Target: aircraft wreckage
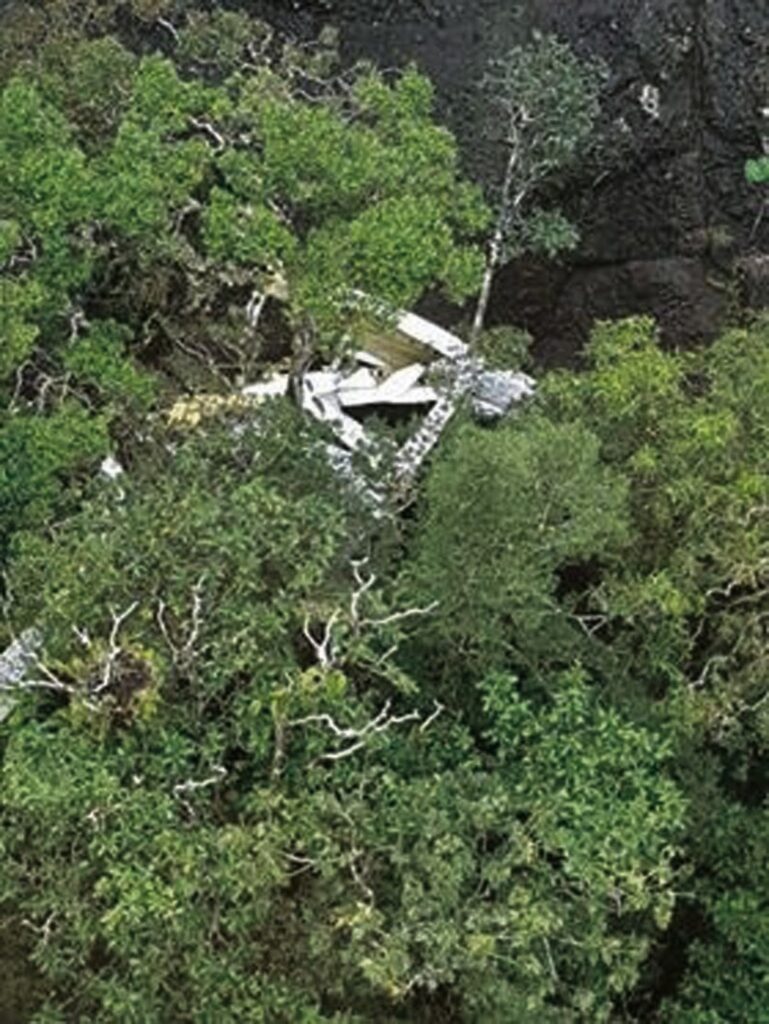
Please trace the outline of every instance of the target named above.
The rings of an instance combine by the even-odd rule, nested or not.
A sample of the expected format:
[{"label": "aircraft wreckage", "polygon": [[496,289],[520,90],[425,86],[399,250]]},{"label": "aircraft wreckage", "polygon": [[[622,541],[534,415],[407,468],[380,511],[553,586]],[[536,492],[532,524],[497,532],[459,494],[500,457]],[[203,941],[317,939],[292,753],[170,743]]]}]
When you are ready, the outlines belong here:
[{"label": "aircraft wreckage", "polygon": [[[488,369],[461,339],[432,322],[408,311],[391,317],[391,328],[366,333],[346,369],[342,364],[305,372],[299,379],[297,391],[300,408],[331,429],[337,442],[326,445],[326,454],[333,467],[377,507],[384,503],[386,480],[378,486],[363,479],[353,467],[353,455],[365,453],[374,471],[381,456],[376,444],[350,410],[391,406],[427,410],[413,434],[395,453],[392,484],[401,491],[413,481],[428,454],[434,448],[461,401],[467,399],[476,418],[486,421],[502,418],[517,403],[534,394],[535,380],[521,372]],[[277,372],[264,381],[244,386],[239,394],[227,396],[204,395],[178,401],[169,414],[170,422],[193,425],[208,415],[227,409],[242,410],[271,397],[287,395],[291,389],[290,375]],[[26,680],[29,669],[38,664],[42,638],[36,629],[29,629],[0,654],[0,721],[12,711],[18,690],[44,684]],[[101,465],[102,476],[117,480],[124,469],[111,455]]]},{"label": "aircraft wreckage", "polygon": [[331,429],[337,442],[326,447],[328,456],[335,468],[365,491],[372,500],[381,501],[384,496],[378,489],[357,477],[352,467],[353,454],[363,453],[375,470],[379,461],[379,452],[360,417],[363,410],[388,406],[425,410],[425,416],[412,435],[395,453],[392,484],[400,491],[409,486],[463,399],[467,399],[476,418],[487,421],[503,417],[516,403],[534,394],[535,380],[521,372],[488,369],[460,338],[434,323],[414,313],[400,311],[389,317],[389,328],[364,331],[357,348],[347,362],[304,372],[293,384],[289,373],[276,373],[262,381],[244,386],[238,396],[202,396],[178,401],[169,414],[171,422],[197,423],[202,416],[225,408],[239,408],[293,391],[302,410]]}]

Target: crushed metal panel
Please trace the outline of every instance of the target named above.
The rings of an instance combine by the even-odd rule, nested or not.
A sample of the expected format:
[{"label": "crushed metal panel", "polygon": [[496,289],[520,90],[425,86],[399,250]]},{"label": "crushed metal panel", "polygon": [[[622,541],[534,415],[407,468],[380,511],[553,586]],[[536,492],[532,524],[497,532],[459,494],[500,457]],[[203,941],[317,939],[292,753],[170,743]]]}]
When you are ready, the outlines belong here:
[{"label": "crushed metal panel", "polygon": [[452,360],[459,359],[467,356],[469,351],[468,346],[455,335],[434,323],[411,312],[401,312],[396,321],[397,330],[401,333],[423,345],[444,358]]},{"label": "crushed metal panel", "polygon": [[30,628],[21,633],[0,655],[0,722],[11,713],[15,704],[15,700],[12,692],[15,684],[21,682],[29,669],[35,662],[42,645],[42,636],[36,628]]},{"label": "crushed metal panel", "polygon": [[389,375],[379,386],[376,393],[376,402],[380,404],[389,402],[397,399],[408,393],[411,388],[418,383],[424,374],[426,368],[422,363],[407,366]]},{"label": "crushed metal panel", "polygon": [[377,327],[369,323],[362,324],[354,332],[356,343],[363,352],[371,358],[377,360],[381,367],[391,370],[397,370],[417,362],[427,365],[437,357],[432,349],[394,328]]},{"label": "crushed metal panel", "polygon": [[379,384],[379,379],[375,373],[367,366],[363,366],[344,379],[342,383],[342,390],[347,391],[356,391],[377,388]]},{"label": "crushed metal panel", "polygon": [[241,390],[241,394],[256,399],[265,399],[271,397],[279,397],[284,396],[288,393],[289,383],[289,375],[276,373],[271,376],[264,381],[249,385],[244,386]]},{"label": "crushed metal panel", "polygon": [[[362,425],[344,410],[387,404],[432,407],[409,440],[397,452],[394,470],[399,487],[412,480],[464,397],[468,398],[474,415],[483,420],[497,419],[507,414],[513,405],[534,394],[535,381],[525,374],[506,370],[489,370],[460,337],[415,313],[391,308],[360,291],[351,292],[359,313],[349,331],[359,347],[353,358],[358,366],[344,373],[337,366],[303,373],[298,382],[299,407],[317,420],[328,425],[348,452],[371,450],[371,441]],[[243,388],[242,395],[262,398],[272,394],[286,394],[289,386],[287,375],[277,375],[264,382]],[[423,375],[433,363],[443,370],[442,384],[422,384]],[[351,463],[345,459],[342,448],[336,462],[341,475],[357,479]]]},{"label": "crushed metal panel", "polygon": [[535,380],[522,372],[496,370],[494,371],[483,371],[478,374],[471,389],[471,403],[473,412],[479,419],[492,420],[504,416],[514,404],[533,395],[535,388]]},{"label": "crushed metal panel", "polygon": [[389,404],[398,405],[426,405],[435,403],[440,397],[439,392],[434,388],[428,385],[414,386],[401,395],[389,399]]},{"label": "crushed metal panel", "polygon": [[388,364],[383,360],[369,351],[360,349],[355,352],[355,358],[357,362],[365,366],[381,370],[388,370]]},{"label": "crushed metal panel", "polygon": [[340,377],[339,373],[318,371],[305,374],[300,383],[300,406],[317,420],[330,426],[340,441],[352,450],[356,449],[367,441],[363,426],[342,411],[338,393]]},{"label": "crushed metal panel", "polygon": [[422,463],[437,443],[444,429],[453,416],[456,409],[456,402],[454,396],[444,395],[437,401],[414,434],[399,450],[395,458],[394,469],[395,479],[400,486],[407,484],[413,479]]}]

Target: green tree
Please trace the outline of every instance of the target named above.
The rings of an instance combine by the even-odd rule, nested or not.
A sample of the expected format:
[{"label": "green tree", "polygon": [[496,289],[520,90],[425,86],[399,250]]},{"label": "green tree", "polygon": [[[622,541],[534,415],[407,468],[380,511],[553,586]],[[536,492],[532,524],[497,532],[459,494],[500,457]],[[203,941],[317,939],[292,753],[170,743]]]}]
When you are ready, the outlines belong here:
[{"label": "green tree", "polygon": [[673,927],[670,946],[690,947],[680,994],[667,1002],[664,1019],[702,1023],[761,1019],[767,995],[763,864],[766,860],[765,804],[767,751],[766,618],[767,487],[765,455],[768,426],[769,335],[765,316],[746,327],[728,331],[710,348],[684,354],[661,350],[653,323],[643,319],[600,325],[594,333],[585,374],[556,374],[541,390],[545,406],[557,421],[585,423],[600,440],[601,459],[626,479],[629,490],[628,534],[618,553],[581,593],[579,613],[592,638],[591,664],[600,665],[612,698],[650,721],[666,718],[674,736],[676,772],[691,805],[686,849],[690,875],[684,900],[690,905]]},{"label": "green tree", "polygon": [[612,554],[624,536],[626,491],[620,476],[600,464],[598,438],[578,422],[555,424],[532,409],[494,432],[466,424],[444,447],[426,484],[423,513],[413,540],[413,564],[404,572],[404,586],[423,603],[432,600],[439,604],[431,623],[430,660],[442,649],[453,676],[460,664],[468,662],[483,671],[490,665],[525,666],[536,671],[540,662],[565,666],[576,653],[579,631],[557,599],[560,570]]},{"label": "green tree", "polygon": [[603,68],[597,63],[580,61],[568,46],[552,36],[535,34],[530,43],[513,47],[503,58],[494,61],[483,82],[491,109],[490,124],[492,137],[500,139],[505,155],[505,168],[496,204],[496,217],[471,331],[471,340],[475,343],[482,332],[495,271],[512,258],[528,253],[544,253],[551,257],[561,251],[573,249],[579,240],[575,226],[558,210],[541,206],[543,186],[573,163],[590,136],[598,113],[598,92]]},{"label": "green tree", "polygon": [[769,985],[767,881],[767,849],[769,845],[766,808],[745,808],[734,802],[718,797],[710,806],[708,815],[698,823],[703,829],[691,839],[701,873],[697,886],[697,896],[705,912],[708,931],[693,941],[686,972],[677,997],[666,1005],[667,1018],[677,1024],[725,1024],[745,1020],[761,1021],[766,1013],[766,1002]]},{"label": "green tree", "polygon": [[769,157],[763,156],[761,157],[753,158],[746,161],[745,170],[746,179],[753,184],[763,184],[769,181]]},{"label": "green tree", "polygon": [[592,595],[593,612],[604,616],[613,654],[626,662],[653,692],[673,692],[713,737],[751,728],[758,721],[752,707],[766,694],[761,620],[764,613],[767,483],[762,467],[769,411],[765,390],[769,367],[769,336],[765,317],[748,328],[729,331],[710,348],[687,355],[663,352],[657,344],[654,325],[645,319],[598,327],[590,349],[591,368],[584,375],[556,375],[544,391],[555,417],[570,422],[576,416],[599,436],[603,460],[624,475],[630,487],[630,542]]},{"label": "green tree", "polygon": [[[18,63],[0,95],[0,387],[4,408],[0,421],[8,451],[26,447],[18,485],[0,498],[4,507],[2,547],[11,528],[41,522],[64,500],[65,485],[109,449],[108,431],[126,441],[136,417],[151,405],[164,381],[153,386],[140,364],[149,360],[176,384],[230,388],[264,368],[265,349],[302,362],[321,350],[337,352],[347,344],[352,289],[361,288],[397,305],[409,305],[435,284],[460,297],[475,289],[483,257],[473,243],[488,217],[479,192],[460,178],[455,141],[431,117],[432,89],[413,68],[392,79],[362,67],[343,73],[334,68],[332,48],[286,46],[275,61],[267,27],[245,16],[196,14],[174,28],[179,65],[158,54],[137,58],[112,38],[82,38],[112,18],[104,5],[92,5],[73,29],[75,13],[67,3],[47,5],[44,47]],[[82,449],[46,441],[83,408],[93,415],[92,429]],[[268,293],[285,298],[285,312],[258,323]],[[63,433],[86,440],[74,419]]]},{"label": "green tree", "polygon": [[605,1020],[613,999],[633,985],[648,944],[669,915],[682,803],[665,770],[670,748],[660,737],[603,706],[580,671],[553,676],[547,697],[527,700],[508,674],[480,679],[480,720],[471,732],[449,690],[441,701],[398,653],[404,630],[426,629],[426,612],[388,601],[383,556],[352,560],[349,537],[362,519],[318,454],[318,440],[290,409],[267,407],[252,428],[233,434],[231,423],[177,442],[174,454],[152,447],[120,489],[98,488],[79,513],[44,536],[24,536],[11,572],[12,620],[18,630],[35,621],[45,637],[45,652],[18,690],[19,705],[6,724],[0,828],[4,864],[2,902],[30,923],[46,998],[39,1021],[85,1017],[94,1021],[335,1020],[424,1019],[453,1004],[460,1020]]}]

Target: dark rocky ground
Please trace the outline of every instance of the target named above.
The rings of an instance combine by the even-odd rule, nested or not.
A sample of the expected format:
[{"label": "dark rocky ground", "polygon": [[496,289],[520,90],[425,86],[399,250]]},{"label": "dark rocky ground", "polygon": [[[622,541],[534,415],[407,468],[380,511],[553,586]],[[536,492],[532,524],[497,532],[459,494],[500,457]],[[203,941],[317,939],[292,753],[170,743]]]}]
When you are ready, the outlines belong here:
[{"label": "dark rocky ground", "polygon": [[[769,136],[769,118],[762,119],[761,110],[769,105],[769,3],[764,0],[525,0],[518,6],[507,0],[253,0],[243,5],[302,35],[325,23],[338,24],[346,57],[368,56],[384,67],[415,61],[437,84],[440,114],[459,135],[468,169],[493,181],[495,160],[481,137],[482,112],[477,83],[489,58],[500,54],[533,26],[559,34],[583,57],[601,57],[609,67],[600,147],[574,178],[561,186],[562,202],[581,227],[582,245],[574,256],[561,265],[537,266],[530,261],[500,273],[493,296],[491,322],[519,322],[534,332],[540,357],[561,361],[577,351],[593,319],[647,311],[657,316],[667,341],[683,345],[713,334],[742,304],[769,304],[769,263],[760,253],[769,250],[769,218],[753,231],[760,202],[758,191],[743,180],[744,159],[760,151],[762,133]],[[639,101],[645,84],[659,89],[659,118],[648,115]]]}]

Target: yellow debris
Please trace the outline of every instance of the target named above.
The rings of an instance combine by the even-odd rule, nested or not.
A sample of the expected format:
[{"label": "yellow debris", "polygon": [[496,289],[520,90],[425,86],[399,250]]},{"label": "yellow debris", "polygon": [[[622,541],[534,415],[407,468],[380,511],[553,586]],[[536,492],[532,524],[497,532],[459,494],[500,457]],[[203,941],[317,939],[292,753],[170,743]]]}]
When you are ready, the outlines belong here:
[{"label": "yellow debris", "polygon": [[182,428],[193,428],[198,426],[203,420],[227,413],[248,411],[260,402],[259,396],[249,396],[238,394],[227,395],[209,394],[204,393],[187,398],[177,400],[168,411],[167,418],[169,425]]}]

